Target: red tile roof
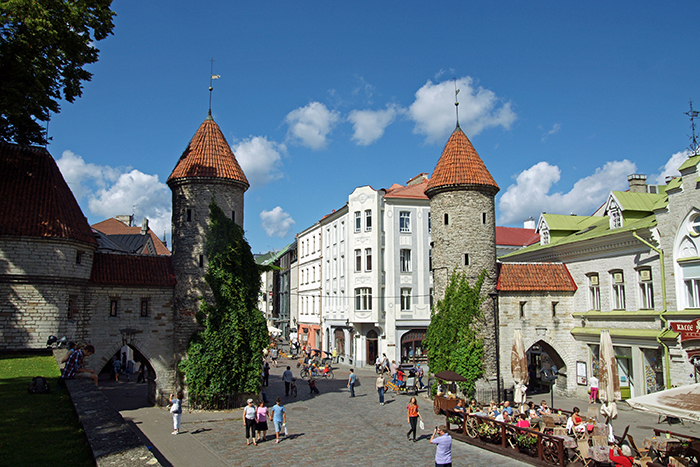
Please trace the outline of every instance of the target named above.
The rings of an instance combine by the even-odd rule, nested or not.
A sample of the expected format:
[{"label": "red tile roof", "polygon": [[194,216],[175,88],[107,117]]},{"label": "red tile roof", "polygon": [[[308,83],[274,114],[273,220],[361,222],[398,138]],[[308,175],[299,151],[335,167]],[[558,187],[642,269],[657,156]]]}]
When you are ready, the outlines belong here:
[{"label": "red tile roof", "polygon": [[89,225],[72,193],[50,153],[44,148],[22,146],[5,143],[0,143],[0,235],[57,238],[75,240],[93,245],[97,245]]},{"label": "red tile roof", "polygon": [[500,189],[467,137],[458,125],[448,141],[426,188],[426,195],[431,196],[445,189],[462,188],[475,188],[485,190],[494,194]]},{"label": "red tile roof", "polygon": [[[92,225],[92,228],[106,235],[117,235],[140,234],[141,228],[140,226],[136,226],[130,227],[115,218],[111,218]],[[149,227],[148,232],[155,246],[157,255],[170,255],[171,253],[163,243]]]},{"label": "red tile roof", "polygon": [[497,286],[497,290],[502,291],[516,292],[525,291],[557,291],[572,292],[578,289],[565,264],[561,263],[501,263],[500,268]]},{"label": "red tile roof", "polygon": [[428,183],[427,179],[422,182],[406,186],[402,186],[398,184],[393,184],[386,192],[384,196],[386,198],[417,199],[429,199],[425,194],[426,187]]},{"label": "red tile roof", "polygon": [[201,125],[191,140],[187,148],[181,156],[176,166],[168,179],[168,183],[176,179],[192,177],[215,178],[222,178],[241,182],[247,189],[249,185],[244,173],[237,161],[234,154],[219,127],[209,115]]},{"label": "red tile roof", "polygon": [[154,286],[173,287],[176,283],[171,257],[165,256],[153,256],[112,254],[96,252],[94,255],[92,271],[90,281],[94,283],[114,285],[133,286]]},{"label": "red tile roof", "polygon": [[536,231],[532,229],[507,227],[496,226],[496,241],[497,245],[503,245],[520,246],[522,247],[531,245],[539,242],[540,238]]}]

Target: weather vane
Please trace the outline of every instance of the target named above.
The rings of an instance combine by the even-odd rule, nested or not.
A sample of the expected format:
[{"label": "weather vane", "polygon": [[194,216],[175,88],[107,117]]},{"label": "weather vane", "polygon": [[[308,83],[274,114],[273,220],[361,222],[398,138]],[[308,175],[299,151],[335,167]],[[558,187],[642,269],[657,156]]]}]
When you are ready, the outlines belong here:
[{"label": "weather vane", "polygon": [[456,77],[454,77],[455,97],[456,118],[457,123],[457,127],[459,127],[459,120],[458,105],[459,107],[458,97],[457,97],[460,91],[457,87],[456,84]]},{"label": "weather vane", "polygon": [[700,111],[693,111],[692,100],[691,98],[690,103],[690,110],[684,113],[690,117],[691,125],[692,136],[688,136],[691,140],[691,144],[689,148],[691,157],[700,153],[700,149],[697,138],[696,133],[696,126],[694,120],[696,118],[700,115]]},{"label": "weather vane", "polygon": [[213,80],[221,78],[220,77],[220,75],[214,75],[213,72],[213,66],[214,60],[212,57],[211,62],[210,77],[210,83],[209,90],[210,94],[209,99],[209,114],[211,117],[211,108],[212,96],[213,86],[212,84]]}]

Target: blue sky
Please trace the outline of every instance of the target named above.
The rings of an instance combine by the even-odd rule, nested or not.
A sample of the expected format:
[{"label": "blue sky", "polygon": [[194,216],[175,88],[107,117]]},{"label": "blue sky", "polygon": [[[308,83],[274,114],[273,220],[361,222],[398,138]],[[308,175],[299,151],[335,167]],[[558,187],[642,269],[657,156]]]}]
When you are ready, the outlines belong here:
[{"label": "blue sky", "polygon": [[689,101],[692,97],[700,110],[700,50],[697,39],[698,2],[464,2],[258,2],[162,1],[140,2],[115,0],[115,34],[97,43],[101,60],[88,68],[94,75],[75,104],[64,103],[50,123],[51,151],[91,224],[122,213],[149,218],[154,231],[169,238],[171,193],[165,182],[187,144],[208,113],[210,60],[215,59],[212,112],[252,185],[245,197],[245,234],[255,253],[282,248],[298,233],[347,201],[348,194],[357,186],[370,185],[376,189],[404,183],[421,172],[432,172],[455,125],[454,96],[455,79],[460,92],[460,123],[501,189],[496,200],[498,225],[522,226],[522,221],[541,212],[590,215],[613,189],[626,189],[629,173],[645,173],[654,184],[681,164],[690,143]]}]

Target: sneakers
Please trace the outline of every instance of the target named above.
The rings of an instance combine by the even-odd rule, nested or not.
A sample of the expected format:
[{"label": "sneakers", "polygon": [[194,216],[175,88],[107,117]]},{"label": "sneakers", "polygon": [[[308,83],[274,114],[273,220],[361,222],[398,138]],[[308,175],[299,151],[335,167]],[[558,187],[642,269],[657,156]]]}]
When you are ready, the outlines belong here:
[{"label": "sneakers", "polygon": [[276,443],[279,443],[279,439],[278,440],[277,438]]},{"label": "sneakers", "polygon": [[173,435],[178,435],[179,433],[180,432],[176,430],[171,433]]}]

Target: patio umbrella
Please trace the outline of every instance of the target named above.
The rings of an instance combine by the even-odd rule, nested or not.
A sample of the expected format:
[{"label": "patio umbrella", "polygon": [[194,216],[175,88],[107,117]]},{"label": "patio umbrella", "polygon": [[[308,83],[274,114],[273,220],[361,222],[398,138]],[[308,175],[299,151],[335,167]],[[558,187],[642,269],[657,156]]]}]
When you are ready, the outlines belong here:
[{"label": "patio umbrella", "polygon": [[615,401],[621,400],[621,395],[617,363],[611,337],[608,330],[602,330],[600,338],[600,348],[599,361],[600,367],[599,390],[599,397],[603,404],[601,408],[601,412],[606,418],[609,430],[609,441],[614,443],[615,439],[613,433],[611,420],[617,418],[617,409]]},{"label": "patio umbrella", "polygon": [[700,384],[689,385],[673,388],[658,392],[636,397],[626,401],[631,407],[638,410],[651,412],[661,415],[700,422]]},{"label": "patio umbrella", "polygon": [[529,374],[527,364],[527,359],[524,347],[521,331],[517,329],[514,332],[514,337],[511,355],[511,369],[513,378],[515,382],[514,402],[521,405],[525,403],[526,399],[527,385],[529,381]]},{"label": "patio umbrella", "polygon": [[281,334],[283,331],[280,329],[273,326],[268,325],[268,332],[274,334]]}]

